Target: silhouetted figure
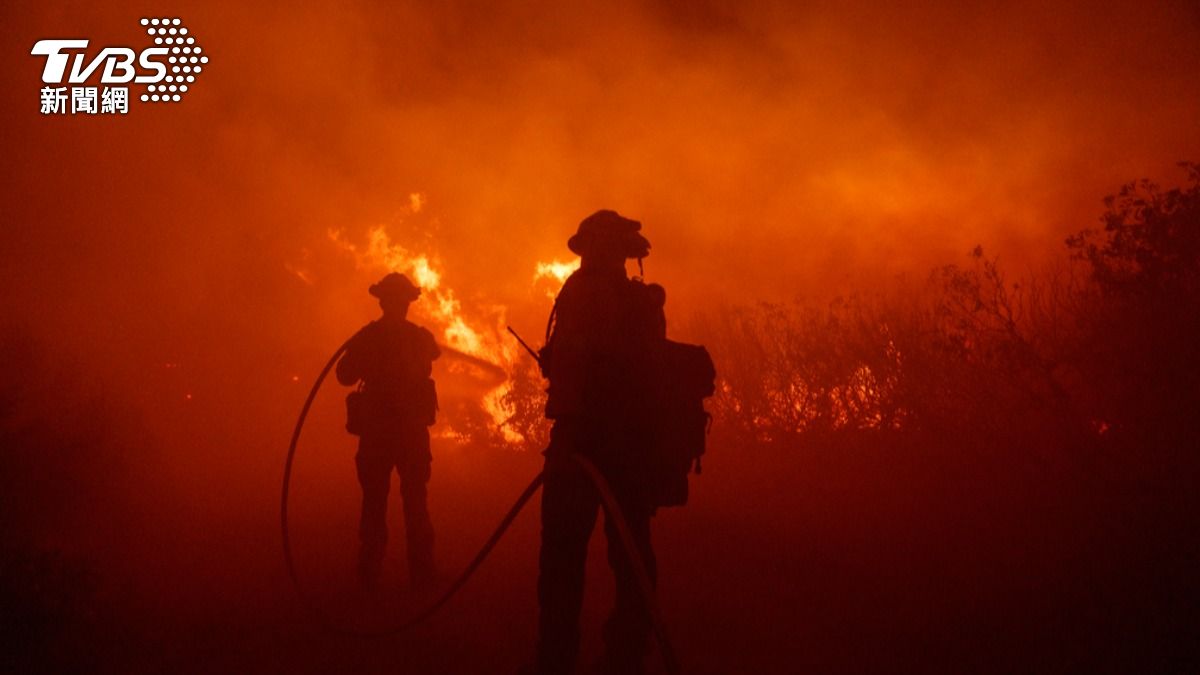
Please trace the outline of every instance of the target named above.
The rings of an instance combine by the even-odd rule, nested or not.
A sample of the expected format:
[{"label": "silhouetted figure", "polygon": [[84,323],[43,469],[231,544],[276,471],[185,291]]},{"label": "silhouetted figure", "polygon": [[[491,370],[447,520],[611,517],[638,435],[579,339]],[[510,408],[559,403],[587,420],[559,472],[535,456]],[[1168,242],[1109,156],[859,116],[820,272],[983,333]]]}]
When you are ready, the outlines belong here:
[{"label": "silhouetted figure", "polygon": [[427,427],[434,422],[438,405],[430,368],[441,353],[429,331],[407,320],[408,306],[420,296],[420,289],[401,273],[390,273],[368,291],[380,301],[383,317],[366,325],[352,338],[335,372],[342,385],[362,385],[347,398],[348,430],[361,437],[356,458],[357,476],[363,492],[360,530],[359,580],[368,589],[378,581],[388,535],[386,516],[392,469],[399,473],[405,521],[409,575],[414,587],[429,586],[434,574],[433,551],[433,529],[427,507],[426,486],[431,474],[430,440]]},{"label": "silhouetted figure", "polygon": [[[583,595],[587,546],[600,506],[599,496],[586,473],[565,455],[576,452],[592,460],[610,483],[653,581],[656,569],[649,528],[654,505],[644,465],[651,434],[650,378],[653,356],[665,341],[664,290],[626,277],[625,260],[648,256],[649,243],[639,232],[641,224],[604,209],[585,219],[567,245],[582,258],[581,268],[568,278],[555,302],[540,362],[549,384],[546,414],[553,422],[550,445],[546,452],[538,588],[540,610],[536,673],[547,675],[572,672],[580,643],[579,617]],[[604,627],[605,650],[600,666],[602,673],[640,674],[652,626],[631,566],[611,519],[605,519],[609,563],[616,580],[616,604]]]}]

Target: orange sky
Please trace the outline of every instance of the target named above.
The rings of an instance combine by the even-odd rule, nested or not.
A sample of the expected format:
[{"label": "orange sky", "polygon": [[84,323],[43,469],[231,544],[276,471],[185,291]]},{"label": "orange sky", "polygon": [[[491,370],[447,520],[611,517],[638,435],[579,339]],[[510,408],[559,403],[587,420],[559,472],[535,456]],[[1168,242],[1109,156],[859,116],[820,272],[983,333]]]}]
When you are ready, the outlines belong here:
[{"label": "orange sky", "polygon": [[[148,363],[182,362],[215,392],[238,386],[247,397],[276,395],[260,382],[310,374],[330,349],[375,311],[364,287],[379,271],[361,268],[328,239],[331,228],[363,243],[369,228],[384,225],[395,242],[434,257],[467,312],[506,306],[514,323],[536,339],[549,303],[531,281],[538,261],[569,258],[564,241],[582,216],[606,206],[642,220],[654,246],[647,275],[667,285],[673,317],[713,304],[827,295],[958,261],[978,242],[1020,270],[1060,251],[1065,234],[1096,223],[1101,197],[1135,176],[1177,182],[1176,160],[1200,158],[1200,11],[1194,2],[1020,4],[884,9],[858,2],[799,8],[792,3],[480,3],[481,7],[342,3],[278,10],[246,3],[177,3],[171,7],[202,41],[213,60],[183,104],[153,107],[135,103],[127,118],[45,118],[37,112],[41,60],[27,55],[35,40],[87,36],[96,44],[142,44],[137,3],[9,3],[0,12],[6,29],[0,108],[6,163],[0,296],[6,318],[118,391],[138,392]],[[420,214],[409,209],[413,192],[425,197]]]}]

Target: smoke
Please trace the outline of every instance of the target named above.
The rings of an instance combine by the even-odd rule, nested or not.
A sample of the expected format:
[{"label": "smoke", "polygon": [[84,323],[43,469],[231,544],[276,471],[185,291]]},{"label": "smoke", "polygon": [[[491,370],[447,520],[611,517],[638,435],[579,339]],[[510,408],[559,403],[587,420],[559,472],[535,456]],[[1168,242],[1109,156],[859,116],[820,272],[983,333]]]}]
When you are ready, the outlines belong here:
[{"label": "smoke", "polygon": [[[333,227],[357,234],[393,220],[415,191],[427,195],[431,227],[405,235],[428,238],[460,291],[500,305],[529,305],[528,280],[539,262],[560,258],[573,224],[596,208],[611,207],[643,220],[654,247],[648,272],[686,303],[824,294],[956,259],[977,243],[1024,260],[1094,219],[1102,196],[1131,175],[1160,175],[1197,148],[1196,13],[1190,3],[1133,4],[882,9],[865,4],[795,9],[791,3],[657,3],[587,8],[548,3],[438,8],[365,3],[270,10],[233,5],[197,7],[187,16],[215,59],[184,106],[137,110],[129,120],[41,119],[33,104],[37,58],[8,66],[5,112],[13,164],[23,168],[8,187],[9,217],[22,240],[6,257],[26,300],[34,270],[53,270],[63,297],[125,314],[129,307],[152,308],[172,328],[194,318],[289,327],[299,318],[275,314],[300,293],[286,269],[307,257],[328,258],[326,232]],[[48,8],[9,8],[14,42],[67,33],[135,43],[137,11]],[[326,260],[312,272],[317,293],[328,297],[350,273],[344,260]],[[314,316],[327,338],[345,329]],[[62,198],[17,200],[18,194],[45,195],[52,190]]]},{"label": "smoke", "polygon": [[[1200,156],[1200,16],[1194,2],[980,3],[883,8],[876,3],[667,2],[627,3],[327,3],[284,8],[250,3],[182,3],[172,8],[204,43],[212,61],[183,104],[133,107],[127,118],[44,117],[37,112],[41,60],[26,55],[36,39],[83,36],[102,44],[142,45],[139,3],[10,3],[1,10],[7,58],[0,73],[0,126],[7,167],[3,192],[0,300],[6,331],[34,344],[50,372],[72,371],[63,398],[104,397],[104,411],[122,411],[104,438],[128,469],[121,479],[77,469],[77,479],[124,496],[163,528],[192,514],[212,522],[235,513],[271,514],[283,443],[308,384],[327,354],[378,311],[365,288],[382,274],[329,238],[332,230],[362,249],[380,227],[396,245],[438,261],[440,278],[471,321],[493,323],[498,311],[535,343],[550,307],[544,265],[571,261],[564,243],[580,219],[602,207],[641,220],[653,246],[646,277],[666,285],[672,334],[699,342],[683,318],[715,305],[829,295],[874,287],[961,258],[978,243],[1018,269],[1040,265],[1069,233],[1096,222],[1101,197],[1136,175],[1172,180],[1175,160]],[[322,471],[343,471],[348,449],[317,460]],[[324,424],[337,429],[337,397],[326,391]],[[54,420],[56,403],[39,394],[43,419]],[[10,377],[37,380],[41,373],[7,367]],[[146,504],[169,505],[152,517]]]}]

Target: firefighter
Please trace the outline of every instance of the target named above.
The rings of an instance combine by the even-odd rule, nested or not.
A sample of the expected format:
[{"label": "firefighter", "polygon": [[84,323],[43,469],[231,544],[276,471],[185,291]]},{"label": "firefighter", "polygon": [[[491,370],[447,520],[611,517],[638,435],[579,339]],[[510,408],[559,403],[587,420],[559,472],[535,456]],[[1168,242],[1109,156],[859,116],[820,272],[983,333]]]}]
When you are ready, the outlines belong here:
[{"label": "firefighter", "polygon": [[401,273],[391,273],[369,288],[369,293],[378,299],[383,315],[365,326],[352,338],[336,369],[337,380],[345,386],[361,385],[347,400],[349,430],[361,437],[355,462],[362,493],[358,578],[364,589],[372,589],[378,582],[388,536],[386,516],[392,470],[399,474],[406,535],[409,576],[414,588],[429,588],[435,575],[433,555],[434,532],[427,506],[427,485],[432,471],[428,426],[434,422],[438,405],[431,373],[432,363],[441,353],[430,331],[407,320],[408,307],[420,296],[420,289]]},{"label": "firefighter", "polygon": [[[639,232],[641,224],[604,209],[583,220],[567,247],[581,257],[581,267],[567,279],[556,299],[540,364],[549,382],[546,416],[553,421],[551,440],[545,456],[538,594],[540,608],[536,665],[525,670],[542,675],[572,673],[581,643],[579,623],[588,542],[601,507],[598,492],[582,468],[568,458],[571,452],[583,455],[594,463],[609,482],[652,581],[656,570],[649,525],[654,509],[643,467],[652,420],[649,400],[653,354],[665,339],[664,289],[626,277],[625,260],[648,256],[650,244]],[[600,672],[627,675],[641,673],[652,627],[633,569],[610,517],[605,519],[609,563],[616,580],[615,605],[603,628],[604,652],[598,667]]]}]

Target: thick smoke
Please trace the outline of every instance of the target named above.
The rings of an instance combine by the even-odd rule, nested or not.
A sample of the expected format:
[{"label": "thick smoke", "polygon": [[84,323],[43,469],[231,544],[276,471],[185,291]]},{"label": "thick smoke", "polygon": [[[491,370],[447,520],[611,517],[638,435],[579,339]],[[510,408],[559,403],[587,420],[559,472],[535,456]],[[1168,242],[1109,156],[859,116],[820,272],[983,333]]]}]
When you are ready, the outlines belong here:
[{"label": "thick smoke", "polygon": [[[1200,12],[1193,1],[1151,3],[972,3],[905,8],[846,2],[802,8],[791,2],[527,3],[333,3],[286,8],[235,2],[181,4],[172,8],[202,38],[212,61],[183,104],[133,107],[127,118],[43,117],[37,110],[42,61],[26,54],[38,38],[87,37],[99,46],[144,42],[139,3],[8,3],[0,12],[5,28],[0,104],[5,162],[0,277],[6,418],[39,430],[28,447],[79,448],[104,470],[65,460],[54,490],[28,487],[20,517],[34,546],[76,547],[122,568],[156,568],[159,558],[203,566],[192,554],[201,529],[229,526],[262,544],[246,553],[254,571],[227,572],[237,583],[274,574],[274,500],[283,443],[310,380],[333,348],[377,311],[365,288],[380,275],[330,239],[331,230],[361,246],[382,225],[393,242],[432,258],[472,321],[502,314],[536,343],[550,304],[534,277],[540,262],[570,260],[564,242],[580,219],[602,207],[642,220],[653,247],[645,275],[666,285],[672,334],[705,342],[688,316],[717,307],[866,291],[963,259],[977,243],[1019,272],[1061,255],[1063,237],[1097,222],[1103,196],[1137,175],[1174,181],[1176,160],[1200,157]],[[317,504],[343,507],[354,497],[335,394],[324,392],[315,435],[310,485],[334,475]],[[482,519],[512,491],[511,481],[479,494],[449,493]],[[150,576],[147,589],[171,588],[172,576]],[[23,455],[7,467],[38,466],[39,458]]]}]

